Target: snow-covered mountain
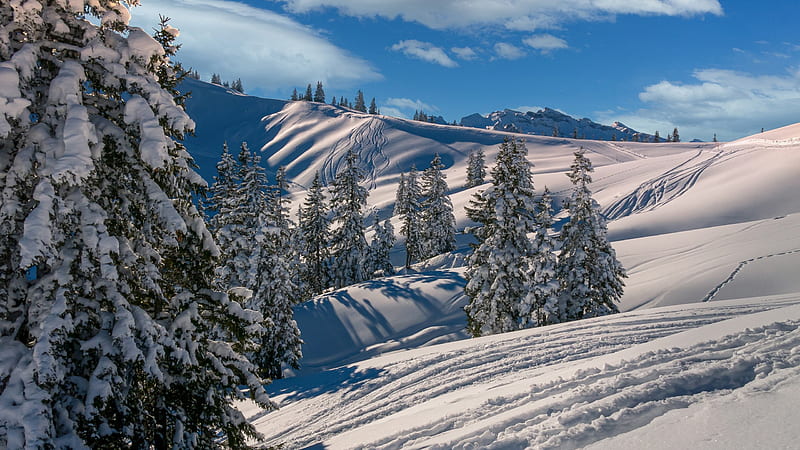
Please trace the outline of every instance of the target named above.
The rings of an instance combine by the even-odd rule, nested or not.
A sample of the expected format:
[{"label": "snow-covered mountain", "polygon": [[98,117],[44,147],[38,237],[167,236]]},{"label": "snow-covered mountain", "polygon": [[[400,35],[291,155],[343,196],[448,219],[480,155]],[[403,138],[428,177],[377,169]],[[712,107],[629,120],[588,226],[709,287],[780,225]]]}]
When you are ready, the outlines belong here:
[{"label": "snow-covered mountain", "polygon": [[619,122],[615,122],[610,126],[597,123],[587,118],[576,119],[559,111],[549,108],[541,109],[543,110],[522,112],[510,109],[492,112],[487,117],[477,113],[463,117],[460,122],[462,126],[534,135],[549,136],[553,135],[598,140],[612,140],[627,141],[638,140],[642,142],[652,141],[652,135],[634,130]]},{"label": "snow-covered mountain", "polygon": [[[321,296],[296,307],[296,317],[305,341],[301,371],[268,387],[282,409],[269,415],[245,403],[240,407],[265,435],[265,444],[294,448],[642,448],[719,448],[792,447],[800,437],[795,405],[800,399],[800,208],[800,128],[800,123],[728,143],[635,143],[525,135],[537,190],[548,186],[559,200],[571,186],[566,176],[574,151],[583,146],[596,169],[591,187],[609,219],[609,236],[629,276],[619,315],[469,340],[465,334],[463,260],[470,236],[459,235],[459,250],[420,264],[416,272],[368,281]],[[442,154],[459,230],[469,224],[463,209],[474,192],[487,186],[464,189],[467,154],[482,147],[490,165],[506,132],[431,124],[366,114],[315,103],[274,101],[233,94],[198,82],[188,110],[198,124],[198,135],[186,141],[208,180],[224,140],[234,147],[243,139],[262,152],[268,169],[286,165],[298,201],[317,169],[330,181],[348,147],[356,150],[365,169],[373,214],[390,218],[398,175],[412,166],[425,167],[435,152]],[[394,249],[402,260],[402,240]]]}]

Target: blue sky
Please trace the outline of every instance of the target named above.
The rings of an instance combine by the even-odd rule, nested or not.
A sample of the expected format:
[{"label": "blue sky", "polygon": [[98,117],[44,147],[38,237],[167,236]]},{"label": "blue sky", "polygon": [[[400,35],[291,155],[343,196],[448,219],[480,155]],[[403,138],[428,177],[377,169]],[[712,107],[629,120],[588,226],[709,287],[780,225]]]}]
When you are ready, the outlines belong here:
[{"label": "blue sky", "polygon": [[796,0],[775,0],[770,2],[710,0],[247,0],[241,3],[222,0],[142,0],[142,6],[132,9],[133,24],[151,29],[160,13],[173,18],[172,24],[182,30],[179,61],[198,70],[204,80],[218,72],[225,81],[241,78],[248,94],[287,99],[295,87],[302,91],[308,83],[324,82],[327,95],[352,97],[361,88],[368,99],[375,97],[383,113],[410,117],[417,108],[452,121],[475,112],[484,114],[501,108],[534,109],[546,106],[604,123],[618,120],[641,131],[666,133],[677,125],[683,138],[710,140],[715,132],[723,141],[800,121],[800,37],[796,24],[800,11]]}]

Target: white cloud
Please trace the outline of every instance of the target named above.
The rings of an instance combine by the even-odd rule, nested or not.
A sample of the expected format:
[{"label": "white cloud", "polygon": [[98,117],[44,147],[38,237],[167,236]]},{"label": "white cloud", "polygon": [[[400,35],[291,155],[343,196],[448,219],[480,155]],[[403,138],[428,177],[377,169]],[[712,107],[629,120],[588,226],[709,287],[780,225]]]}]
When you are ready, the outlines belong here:
[{"label": "white cloud", "polygon": [[548,53],[554,50],[570,48],[566,41],[550,34],[540,34],[538,35],[531,36],[523,40],[524,43],[529,46],[544,53]]},{"label": "white cloud", "polygon": [[503,59],[507,59],[512,60],[521,58],[526,55],[525,51],[511,44],[503,42],[501,42],[494,45],[494,50],[497,58]]},{"label": "white cloud", "polygon": [[404,118],[412,118],[415,111],[425,112],[425,113],[429,114],[438,112],[439,110],[435,105],[431,105],[420,100],[419,99],[415,100],[407,98],[388,98],[380,107],[382,114]]},{"label": "white cloud", "polygon": [[150,31],[156,26],[159,14],[174,18],[171,24],[181,30],[179,42],[183,45],[177,56],[184,66],[198,70],[204,79],[209,79],[211,73],[219,73],[224,80],[242,79],[246,90],[251,91],[258,87],[265,93],[283,92],[288,87],[299,86],[318,81],[345,86],[352,86],[367,80],[381,79],[381,75],[367,62],[330,43],[315,30],[279,14],[232,1],[216,0],[149,0],[132,9],[132,24]]},{"label": "white cloud", "polygon": [[454,47],[450,49],[458,58],[469,61],[477,59],[478,55],[471,47]]},{"label": "white cloud", "polygon": [[402,40],[390,48],[395,51],[400,51],[406,55],[412,57],[451,68],[459,66],[456,62],[449,57],[443,49],[430,43],[416,40]]},{"label": "white cloud", "polygon": [[762,128],[770,129],[797,122],[800,115],[800,71],[793,67],[784,75],[757,75],[728,70],[712,69],[696,70],[693,75],[697,82],[685,84],[663,81],[646,87],[638,96],[648,106],[634,113],[615,118],[641,131],[652,132],[657,129],[663,131],[678,125],[683,136],[708,140],[716,133],[722,139],[728,140],[757,132]]},{"label": "white cloud", "polygon": [[301,13],[326,7],[336,8],[341,14],[357,17],[382,17],[392,19],[399,18],[411,22],[417,22],[434,29],[459,28],[474,26],[502,25],[510,29],[531,31],[544,28],[551,29],[562,23],[580,20],[592,20],[605,19],[618,14],[648,15],[688,16],[708,13],[721,15],[723,11],[718,0],[435,0],[276,0],[272,0],[285,4],[290,11]]}]

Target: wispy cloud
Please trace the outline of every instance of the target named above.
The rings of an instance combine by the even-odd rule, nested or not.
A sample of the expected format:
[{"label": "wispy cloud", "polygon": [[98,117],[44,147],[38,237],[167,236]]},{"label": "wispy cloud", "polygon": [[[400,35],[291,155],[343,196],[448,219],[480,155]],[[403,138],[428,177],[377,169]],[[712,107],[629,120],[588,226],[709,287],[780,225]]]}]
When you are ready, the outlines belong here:
[{"label": "wispy cloud", "polygon": [[723,11],[718,0],[556,0],[439,0],[435,1],[383,0],[273,0],[285,4],[290,11],[301,13],[326,7],[336,8],[343,15],[358,17],[382,17],[391,19],[400,18],[406,21],[420,23],[430,28],[439,29],[499,25],[511,29],[532,31],[538,29],[551,29],[563,23],[579,20],[600,20],[622,14],[647,15],[687,16],[705,14],[721,15]]},{"label": "wispy cloud", "polygon": [[526,55],[525,51],[518,47],[508,43],[501,42],[494,45],[494,51],[497,58],[502,59],[510,59],[508,60],[520,59]]},{"label": "wispy cloud", "polygon": [[632,113],[616,118],[635,128],[650,132],[669,129],[673,126],[681,127],[683,135],[708,140],[716,133],[723,139],[732,139],[756,132],[763,127],[769,129],[797,122],[800,112],[800,70],[790,67],[784,75],[760,75],[720,69],[708,69],[698,70],[693,73],[696,82],[686,84],[664,81],[648,86],[639,94],[639,99],[649,106]]},{"label": "wispy cloud", "polygon": [[132,10],[132,24],[150,31],[156,26],[159,14],[174,18],[171,24],[182,30],[179,41],[183,45],[177,57],[186,66],[204,69],[201,75],[207,80],[213,72],[228,80],[241,78],[246,90],[251,91],[259,86],[265,94],[283,92],[286,88],[320,80],[344,86],[353,86],[364,81],[380,79],[382,75],[366,61],[331,43],[315,30],[283,15],[235,2],[222,0],[148,0]]},{"label": "wispy cloud", "polygon": [[413,40],[404,40],[394,44],[390,49],[401,52],[407,56],[416,58],[425,61],[441,65],[450,68],[457,67],[458,63],[451,59],[443,49],[430,43],[411,39]]},{"label": "wispy cloud", "polygon": [[555,50],[569,48],[568,44],[565,40],[549,34],[540,34],[531,36],[523,40],[525,44],[543,53],[548,53]]},{"label": "wispy cloud", "polygon": [[458,58],[469,61],[477,59],[478,55],[471,47],[454,47],[450,49]]},{"label": "wispy cloud", "polygon": [[409,118],[413,117],[413,112],[418,111],[425,112],[429,114],[438,112],[439,108],[434,105],[429,104],[418,99],[416,100],[405,98],[389,98],[380,107],[382,113],[387,115],[404,118]]}]

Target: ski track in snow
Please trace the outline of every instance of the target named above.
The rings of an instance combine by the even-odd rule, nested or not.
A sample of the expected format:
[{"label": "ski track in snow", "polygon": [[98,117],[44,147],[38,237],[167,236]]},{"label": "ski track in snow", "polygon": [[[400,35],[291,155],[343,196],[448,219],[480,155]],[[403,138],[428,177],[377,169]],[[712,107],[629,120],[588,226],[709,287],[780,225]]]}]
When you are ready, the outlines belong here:
[{"label": "ski track in snow", "polygon": [[366,121],[357,126],[347,138],[341,139],[333,146],[323,162],[322,172],[328,180],[333,180],[344,162],[348,150],[352,149],[359,157],[360,166],[365,170],[366,187],[371,190],[377,188],[376,180],[380,173],[387,169],[390,165],[390,160],[383,152],[383,147],[389,142],[384,135],[384,122],[375,118]]},{"label": "ski track in snow", "polygon": [[800,249],[795,249],[782,252],[764,255],[748,259],[740,262],[737,266],[727,278],[715,287],[703,298],[702,302],[709,302],[728,284],[733,281],[736,277],[747,264],[773,257],[789,255],[789,254],[800,253]]},{"label": "ski track in snow", "polygon": [[[680,408],[706,396],[742,386],[780,362],[788,349],[800,348],[799,324],[783,325],[773,330],[749,331],[720,342],[694,348],[648,354],[618,366],[577,374],[572,379],[558,380],[503,396],[502,387],[547,374],[551,367],[610,354],[661,337],[739,316],[800,303],[797,297],[786,297],[776,300],[741,303],[717,302],[686,309],[664,308],[559,325],[452,344],[416,351],[409,357],[402,352],[317,374],[304,382],[303,378],[278,381],[271,388],[273,397],[281,402],[282,410],[259,417],[259,413],[250,418],[267,437],[265,444],[301,448],[336,438],[344,443],[331,448],[350,447],[344,434],[397,415],[411,414],[431,400],[447,403],[447,399],[498,390],[496,394],[454,416],[434,416],[422,426],[405,430],[359,448],[518,448],[530,445],[541,448],[578,446],[637,427],[673,408]],[[774,338],[763,340],[763,333],[775,333]],[[793,368],[800,363],[796,353]]]}]

